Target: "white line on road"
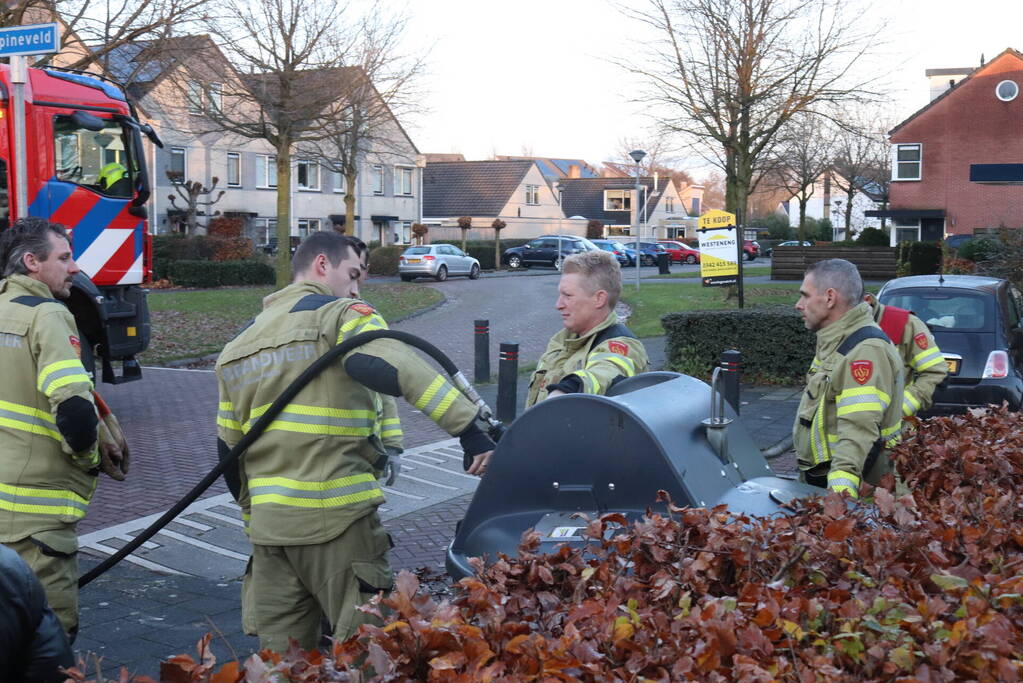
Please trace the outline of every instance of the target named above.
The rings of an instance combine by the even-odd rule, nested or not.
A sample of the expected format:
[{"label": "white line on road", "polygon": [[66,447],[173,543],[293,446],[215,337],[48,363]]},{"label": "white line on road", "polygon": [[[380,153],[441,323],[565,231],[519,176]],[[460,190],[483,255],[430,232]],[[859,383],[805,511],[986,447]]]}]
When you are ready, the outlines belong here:
[{"label": "white line on road", "polygon": [[161,370],[181,372],[198,372],[211,373],[215,370],[205,369],[177,368],[157,366],[141,366],[145,369],[150,370]]},{"label": "white line on road", "polygon": [[[141,547],[149,550],[156,549],[160,547],[159,545],[155,543],[150,541],[145,541]],[[126,534],[117,535],[116,538],[125,542],[131,542],[135,538],[131,536]]]},{"label": "white line on road", "polygon": [[[129,554],[124,560],[150,570],[165,573],[179,575],[184,575],[184,573],[163,565],[158,564]],[[82,547],[96,550],[109,556],[115,554],[117,550],[98,542],[94,542],[87,544],[83,544]]]},{"label": "white line on road", "polygon": [[[429,480],[423,479],[403,473],[400,476],[401,479],[407,479],[425,484],[450,490],[460,490],[459,488]],[[407,469],[413,469],[412,467]]]},{"label": "white line on road", "polygon": [[158,535],[163,535],[193,546],[197,547],[231,558],[247,562],[250,556],[232,551],[167,529],[165,528],[158,533]]},{"label": "white line on road", "polygon": [[227,515],[211,511],[212,510],[203,510],[193,513],[230,524],[235,526],[244,528],[245,524],[243,520]]},{"label": "white line on road", "polygon": [[415,495],[406,493],[395,489],[390,487],[382,487],[385,492],[399,496],[416,500],[425,500],[425,497]]},{"label": "white line on road", "polygon": [[472,475],[464,474],[460,472],[456,472],[443,467],[420,462],[417,461],[416,464],[425,467],[441,471],[451,476],[458,476],[475,482],[479,482],[479,477]]},{"label": "white line on road", "polygon": [[214,527],[190,520],[182,516],[178,516],[172,521],[175,523],[202,531],[211,531]]}]

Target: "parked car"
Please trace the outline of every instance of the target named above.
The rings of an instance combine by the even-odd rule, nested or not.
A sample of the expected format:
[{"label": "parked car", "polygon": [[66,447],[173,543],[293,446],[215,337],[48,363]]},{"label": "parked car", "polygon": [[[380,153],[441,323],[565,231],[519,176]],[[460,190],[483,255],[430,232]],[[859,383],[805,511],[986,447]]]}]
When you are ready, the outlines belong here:
[{"label": "parked car", "polygon": [[744,240],[743,251],[748,261],[753,261],[756,257],[760,256],[760,244],[754,240]]},{"label": "parked car", "polygon": [[769,257],[772,255],[774,248],[779,247],[790,247],[799,246],[808,247],[813,246],[813,242],[805,240],[801,242],[798,240],[788,240],[790,241],[785,241],[778,244],[773,247],[770,247],[765,250],[765,255]]},{"label": "parked car", "polygon": [[522,268],[527,268],[533,265],[545,265],[560,269],[562,260],[566,257],[576,253],[599,249],[590,240],[578,236],[550,235],[535,239],[524,245],[507,249],[502,255],[501,262],[513,269]]},{"label": "parked car", "polygon": [[694,264],[700,262],[700,251],[678,241],[662,240],[657,242],[662,245],[669,253],[673,262],[681,263]]},{"label": "parked car", "polygon": [[600,249],[610,252],[614,255],[621,266],[625,267],[634,264],[634,252],[628,249],[622,244],[616,241],[604,239],[589,240]]},{"label": "parked car", "polygon": [[962,412],[969,408],[1007,402],[1012,410],[1019,410],[1023,401],[1023,294],[1007,280],[965,275],[927,275],[897,278],[884,285],[878,296],[880,302],[911,310],[929,326],[949,366],[949,375],[935,391],[934,403],[928,414],[944,414]]},{"label": "parked car", "polygon": [[971,234],[954,234],[946,237],[944,241],[947,246],[952,249],[957,249],[970,240],[975,236]]},{"label": "parked car", "polygon": [[640,254],[639,256],[641,265],[648,266],[656,265],[658,254],[667,253],[667,249],[662,245],[656,242],[640,241]]},{"label": "parked car", "polygon": [[462,275],[474,280],[480,278],[480,265],[478,260],[470,256],[454,245],[440,244],[413,246],[406,249],[399,258],[398,272],[402,281],[409,282],[418,277],[432,277],[438,281],[445,281],[449,276]]}]

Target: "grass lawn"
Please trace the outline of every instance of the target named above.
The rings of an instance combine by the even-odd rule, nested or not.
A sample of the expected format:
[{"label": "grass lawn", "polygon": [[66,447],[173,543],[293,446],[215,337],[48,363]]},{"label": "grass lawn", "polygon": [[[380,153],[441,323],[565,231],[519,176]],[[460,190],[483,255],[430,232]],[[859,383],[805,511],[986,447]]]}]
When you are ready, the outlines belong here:
[{"label": "grass lawn", "polygon": [[[665,334],[660,322],[662,315],[679,311],[737,309],[737,298],[726,300],[727,287],[703,287],[697,283],[672,285],[662,284],[643,284],[638,294],[631,282],[623,286],[622,300],[632,308],[632,314],[627,323],[630,329],[639,337],[659,336]],[[744,302],[746,307],[784,305],[794,305],[798,297],[799,282],[747,284],[744,288]]]},{"label": "grass lawn", "polygon": [[[771,266],[745,266],[743,269],[744,276],[749,277],[770,275]],[[652,277],[655,279],[699,278],[700,274],[699,270],[685,272],[676,272],[666,275],[658,275]],[[628,275],[623,268],[623,278],[628,280]]]},{"label": "grass lawn", "polygon": [[[160,365],[172,360],[198,357],[219,352],[238,330],[262,309],[262,298],[274,291],[272,286],[197,290],[152,290],[149,296],[152,327],[152,336],[148,350],[139,356],[143,365]],[[371,283],[361,286],[363,298],[377,308],[386,320],[393,321],[438,303],[444,298],[442,292],[430,287]]]}]

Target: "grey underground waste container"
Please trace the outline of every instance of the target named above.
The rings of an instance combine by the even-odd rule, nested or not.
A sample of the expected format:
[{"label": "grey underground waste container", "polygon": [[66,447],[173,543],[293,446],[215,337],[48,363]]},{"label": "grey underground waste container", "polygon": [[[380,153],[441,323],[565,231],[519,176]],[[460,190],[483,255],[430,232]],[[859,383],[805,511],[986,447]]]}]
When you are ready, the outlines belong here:
[{"label": "grey underground waste container", "polygon": [[656,259],[657,265],[659,270],[659,274],[670,274],[670,254],[661,252],[657,254]]}]

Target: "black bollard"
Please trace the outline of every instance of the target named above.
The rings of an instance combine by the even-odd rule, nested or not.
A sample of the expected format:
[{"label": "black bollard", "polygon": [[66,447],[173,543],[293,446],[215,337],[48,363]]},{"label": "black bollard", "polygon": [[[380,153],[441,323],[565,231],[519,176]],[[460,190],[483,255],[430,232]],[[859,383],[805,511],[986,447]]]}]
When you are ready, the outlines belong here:
[{"label": "black bollard", "polygon": [[475,381],[477,384],[490,382],[489,337],[489,320],[475,320],[474,325],[475,357]]},{"label": "black bollard", "polygon": [[741,352],[737,350],[725,350],[720,357],[720,365],[722,369],[723,390],[724,398],[733,408],[736,414],[740,414],[740,374]]},{"label": "black bollard", "polygon": [[496,412],[498,420],[507,424],[512,422],[516,418],[517,400],[518,348],[518,343],[500,343],[499,350],[498,392]]}]

